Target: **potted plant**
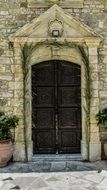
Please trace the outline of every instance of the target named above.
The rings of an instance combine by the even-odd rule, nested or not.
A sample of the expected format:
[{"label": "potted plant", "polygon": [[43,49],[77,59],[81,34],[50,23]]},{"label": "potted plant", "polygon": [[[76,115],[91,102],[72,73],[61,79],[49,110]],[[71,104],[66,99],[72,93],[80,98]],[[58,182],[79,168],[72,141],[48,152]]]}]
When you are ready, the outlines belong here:
[{"label": "potted plant", "polygon": [[104,110],[99,111],[96,115],[97,126],[98,125],[100,124],[106,127],[107,129],[107,108],[102,109]]},{"label": "potted plant", "polygon": [[0,167],[2,167],[6,165],[7,165],[8,162],[11,158],[13,154],[13,141],[14,141],[12,133],[12,129],[16,129],[15,128],[17,125],[19,121],[19,118],[17,116],[13,115],[12,116],[6,115],[2,112],[0,112]]},{"label": "potted plant", "polygon": [[[106,131],[107,127],[107,108],[105,108],[103,109],[96,114],[96,117],[97,125],[99,125],[101,128],[103,132],[105,128]],[[106,157],[107,159],[107,139],[104,139],[103,146],[103,150]]]}]

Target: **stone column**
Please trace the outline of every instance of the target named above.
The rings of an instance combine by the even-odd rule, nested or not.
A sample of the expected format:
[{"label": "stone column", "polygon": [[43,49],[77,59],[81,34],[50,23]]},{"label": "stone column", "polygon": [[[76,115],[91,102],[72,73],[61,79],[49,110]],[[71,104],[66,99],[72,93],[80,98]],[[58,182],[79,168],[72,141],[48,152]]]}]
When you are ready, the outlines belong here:
[{"label": "stone column", "polygon": [[20,44],[16,41],[14,44],[14,100],[13,104],[14,108],[14,114],[18,116],[19,118],[19,124],[15,130],[15,140],[14,149],[14,153],[13,157],[15,161],[24,161],[25,159],[25,149],[24,126],[24,102],[23,85],[23,76],[22,55],[21,48]]},{"label": "stone column", "polygon": [[[32,102],[31,104],[32,100],[32,96],[31,85],[32,87],[31,80],[31,66],[29,62],[30,61],[26,61],[25,72],[24,83],[25,87],[24,92],[25,94],[24,95],[25,101],[24,99],[25,103],[24,109],[25,113],[25,120],[26,134],[26,138],[27,158],[30,161],[32,159],[33,153],[33,148],[32,133],[32,104],[31,106]],[[32,55],[28,55],[28,57],[30,56]]]},{"label": "stone column", "polygon": [[90,103],[90,118],[89,135],[89,160],[91,161],[100,160],[101,158],[101,144],[100,140],[99,127],[98,128],[97,123],[95,117],[96,113],[98,113],[99,109],[99,83],[98,66],[98,47],[101,40],[102,39],[96,38],[90,39],[86,39],[86,43],[88,47],[89,59],[90,81],[90,96],[91,94]]},{"label": "stone column", "polygon": [[87,72],[85,67],[86,67],[84,63],[81,66],[81,72],[82,70],[81,75],[81,95],[82,99],[81,97],[82,114],[82,133],[81,148],[81,153],[83,160],[87,160],[89,159],[88,156],[89,139],[89,130],[88,132],[89,128],[89,122],[87,120],[87,115],[89,110],[88,109],[87,94]]}]

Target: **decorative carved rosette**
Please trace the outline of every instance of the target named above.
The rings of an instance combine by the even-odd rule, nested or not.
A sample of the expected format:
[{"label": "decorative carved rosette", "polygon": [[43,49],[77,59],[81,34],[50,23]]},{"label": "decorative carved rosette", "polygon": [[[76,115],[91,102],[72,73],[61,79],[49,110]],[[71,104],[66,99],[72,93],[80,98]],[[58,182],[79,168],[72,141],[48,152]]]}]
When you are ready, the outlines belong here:
[{"label": "decorative carved rosette", "polygon": [[57,19],[53,20],[48,23],[48,32],[51,37],[53,33],[53,31],[58,31],[59,33],[59,37],[61,37],[63,33],[63,25],[62,21],[61,21]]}]

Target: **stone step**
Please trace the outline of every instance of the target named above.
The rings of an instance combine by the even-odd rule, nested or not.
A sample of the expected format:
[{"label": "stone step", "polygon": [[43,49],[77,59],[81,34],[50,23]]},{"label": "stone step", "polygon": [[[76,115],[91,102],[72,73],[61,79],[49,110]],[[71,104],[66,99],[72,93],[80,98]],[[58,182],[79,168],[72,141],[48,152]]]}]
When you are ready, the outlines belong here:
[{"label": "stone step", "polygon": [[33,154],[32,161],[34,162],[38,161],[36,162],[41,161],[82,161],[83,160],[81,155],[79,154],[35,154],[34,156]]}]

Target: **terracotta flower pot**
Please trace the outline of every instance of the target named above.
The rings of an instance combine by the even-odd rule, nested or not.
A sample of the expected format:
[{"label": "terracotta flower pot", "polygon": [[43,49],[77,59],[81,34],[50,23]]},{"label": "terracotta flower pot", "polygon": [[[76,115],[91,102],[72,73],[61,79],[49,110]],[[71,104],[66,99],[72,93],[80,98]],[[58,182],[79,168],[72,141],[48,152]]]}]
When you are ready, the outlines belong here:
[{"label": "terracotta flower pot", "polygon": [[0,167],[2,167],[6,166],[8,162],[11,158],[13,153],[13,145],[11,141],[12,140],[3,140],[1,141],[0,142]]}]

